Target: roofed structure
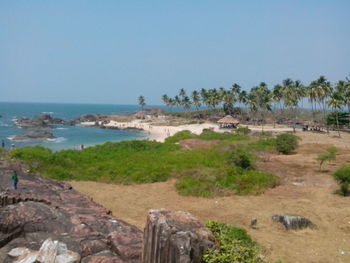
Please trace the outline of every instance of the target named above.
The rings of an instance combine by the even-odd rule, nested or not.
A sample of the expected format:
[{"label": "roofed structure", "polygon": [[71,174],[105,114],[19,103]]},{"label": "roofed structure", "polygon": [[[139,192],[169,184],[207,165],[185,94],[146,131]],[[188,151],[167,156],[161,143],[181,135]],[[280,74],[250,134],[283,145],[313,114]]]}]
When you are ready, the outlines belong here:
[{"label": "roofed structure", "polygon": [[230,115],[228,115],[223,118],[219,120],[218,121],[218,122],[220,126],[220,128],[236,128],[237,126],[240,122],[238,119],[234,118]]}]

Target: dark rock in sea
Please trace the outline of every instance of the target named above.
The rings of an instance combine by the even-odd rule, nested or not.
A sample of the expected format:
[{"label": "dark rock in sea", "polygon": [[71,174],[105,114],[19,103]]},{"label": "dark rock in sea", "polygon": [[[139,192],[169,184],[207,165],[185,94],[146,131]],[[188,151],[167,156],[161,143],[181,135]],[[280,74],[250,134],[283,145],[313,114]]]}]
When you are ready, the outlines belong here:
[{"label": "dark rock in sea", "polygon": [[298,230],[306,228],[316,228],[317,226],[312,222],[308,219],[303,217],[295,216],[283,215],[279,214],[275,214],[272,216],[272,220],[276,222],[280,222],[287,230]]},{"label": "dark rock in sea", "polygon": [[97,114],[89,114],[82,116],[79,118],[72,120],[71,122],[76,124],[80,124],[82,122],[92,122],[99,123],[97,122],[108,123],[110,119],[111,118],[107,115]]},{"label": "dark rock in sea", "polygon": [[155,262],[168,263],[198,263],[202,262],[202,258],[207,249],[216,247],[215,239],[210,230],[205,227],[194,217],[190,213],[179,211],[171,211],[162,209],[160,210],[150,210],[144,232],[142,259],[142,263],[151,263]]},{"label": "dark rock in sea", "polygon": [[35,131],[31,132],[28,132],[23,134],[17,135],[12,139],[15,141],[42,141],[55,138],[51,132],[43,131]]},{"label": "dark rock in sea", "polygon": [[51,115],[47,114],[43,114],[32,119],[24,118],[18,118],[16,122],[16,126],[19,128],[23,129],[38,130],[47,129],[51,129],[55,127],[55,125],[65,125],[66,123],[65,121],[59,118],[53,118]]},{"label": "dark rock in sea", "polygon": [[12,171],[1,168],[0,173],[0,262],[8,263],[14,260],[7,255],[13,248],[24,247],[34,251],[38,251],[46,239],[50,238],[67,245],[67,249],[79,254],[83,263],[104,262],[140,262],[142,246],[142,232],[133,226],[112,216],[110,211],[75,190],[67,183],[46,179],[33,175],[19,173],[19,190],[10,190]]}]

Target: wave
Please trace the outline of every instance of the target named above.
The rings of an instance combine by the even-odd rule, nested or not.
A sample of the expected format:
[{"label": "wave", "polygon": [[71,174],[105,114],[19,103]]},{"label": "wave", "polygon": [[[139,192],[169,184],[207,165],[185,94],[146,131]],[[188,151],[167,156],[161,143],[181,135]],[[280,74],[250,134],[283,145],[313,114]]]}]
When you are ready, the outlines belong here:
[{"label": "wave", "polygon": [[0,122],[0,126],[3,127],[9,127],[10,125],[1,121]]},{"label": "wave", "polygon": [[67,138],[63,137],[57,137],[59,138],[52,139],[48,139],[49,142],[57,143],[61,143],[67,140]]},{"label": "wave", "polygon": [[5,138],[7,138],[7,139],[12,141],[15,136],[16,135],[11,135]]},{"label": "wave", "polygon": [[59,130],[67,130],[69,128],[59,127],[55,129]]},{"label": "wave", "polygon": [[42,112],[42,114],[50,114],[51,115],[55,113],[53,112],[44,112],[46,111]]}]

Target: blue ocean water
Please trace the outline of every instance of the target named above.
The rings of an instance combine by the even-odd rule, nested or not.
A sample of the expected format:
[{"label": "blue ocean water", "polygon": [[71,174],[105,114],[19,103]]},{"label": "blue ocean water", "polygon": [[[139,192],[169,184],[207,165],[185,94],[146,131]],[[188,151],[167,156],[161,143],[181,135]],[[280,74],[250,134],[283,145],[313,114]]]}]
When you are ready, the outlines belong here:
[{"label": "blue ocean water", "polygon": [[48,103],[22,103],[0,102],[0,132],[0,141],[5,139],[5,147],[10,148],[13,143],[17,147],[22,147],[34,145],[40,145],[56,151],[64,149],[78,149],[82,143],[87,147],[92,145],[101,144],[108,141],[117,141],[137,139],[142,139],[147,137],[147,133],[140,131],[118,130],[110,130],[91,127],[67,126],[61,126],[51,131],[57,139],[51,141],[39,142],[14,142],[10,139],[15,135],[24,133],[28,131],[16,128],[13,121],[17,118],[24,117],[32,118],[42,114],[49,114],[54,117],[58,117],[66,120],[70,120],[88,114],[110,114],[127,115],[132,112],[139,111],[141,107],[134,105],[109,105],[87,104],[70,104]]}]

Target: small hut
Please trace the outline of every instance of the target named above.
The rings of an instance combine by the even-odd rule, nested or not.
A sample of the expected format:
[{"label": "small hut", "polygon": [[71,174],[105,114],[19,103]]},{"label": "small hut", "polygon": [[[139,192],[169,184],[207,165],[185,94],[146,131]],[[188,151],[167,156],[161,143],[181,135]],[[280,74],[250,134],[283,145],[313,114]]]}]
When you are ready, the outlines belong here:
[{"label": "small hut", "polygon": [[218,121],[219,127],[222,128],[237,128],[238,124],[239,124],[239,120],[232,117],[233,116],[228,115],[223,118],[219,120]]}]

